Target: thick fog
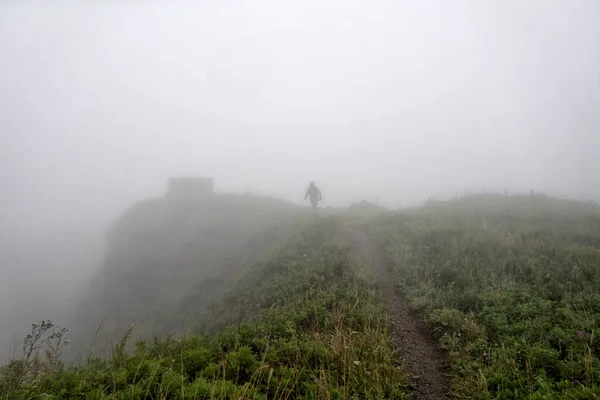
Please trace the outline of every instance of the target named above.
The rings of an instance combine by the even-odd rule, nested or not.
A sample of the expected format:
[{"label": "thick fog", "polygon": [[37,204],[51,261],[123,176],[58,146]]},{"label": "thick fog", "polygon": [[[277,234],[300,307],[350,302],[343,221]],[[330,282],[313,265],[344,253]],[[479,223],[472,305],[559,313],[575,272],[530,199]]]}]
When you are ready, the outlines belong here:
[{"label": "thick fog", "polygon": [[314,179],[324,194],[324,205],[345,205],[364,198],[392,207],[416,204],[430,197],[447,198],[464,191],[541,192],[580,199],[600,199],[600,3],[594,0],[564,1],[396,1],[306,1],[100,2],[28,2],[8,0],[0,4],[0,357],[8,346],[8,338],[33,319],[64,312],[100,257],[103,231],[118,214],[138,199],[161,195],[169,175],[213,176],[218,190],[269,194],[299,203],[308,182]]}]

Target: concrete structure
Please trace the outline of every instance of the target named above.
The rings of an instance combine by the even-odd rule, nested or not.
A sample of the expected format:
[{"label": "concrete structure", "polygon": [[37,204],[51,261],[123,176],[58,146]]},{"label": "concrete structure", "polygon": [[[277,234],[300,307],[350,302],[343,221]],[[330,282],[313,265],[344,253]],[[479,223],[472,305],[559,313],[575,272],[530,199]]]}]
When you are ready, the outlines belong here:
[{"label": "concrete structure", "polygon": [[181,177],[177,178],[170,178],[168,182],[167,196],[169,197],[181,199],[191,199],[204,198],[213,195],[214,193],[213,189],[214,183],[212,178],[202,177]]}]

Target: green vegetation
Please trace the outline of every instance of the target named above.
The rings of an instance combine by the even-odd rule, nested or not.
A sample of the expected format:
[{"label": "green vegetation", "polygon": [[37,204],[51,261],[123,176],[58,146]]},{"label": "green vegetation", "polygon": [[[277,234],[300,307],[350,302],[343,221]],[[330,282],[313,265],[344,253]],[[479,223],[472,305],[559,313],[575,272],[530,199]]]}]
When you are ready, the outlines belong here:
[{"label": "green vegetation", "polygon": [[60,363],[43,361],[37,357],[14,361],[2,370],[0,377],[0,393],[3,399],[290,399],[405,399],[403,374],[395,363],[396,356],[386,325],[384,309],[373,281],[368,271],[355,254],[341,243],[347,242],[337,222],[328,220],[300,229],[269,261],[256,263],[232,291],[212,305],[204,316],[204,326],[216,334],[137,342],[135,351],[129,353],[124,350],[131,331],[113,349],[109,359],[91,358],[83,366],[66,368]]},{"label": "green vegetation", "polygon": [[600,258],[600,208],[594,205],[559,200],[542,196],[511,196],[477,195],[445,203],[430,202],[424,207],[380,219],[371,225],[371,232],[385,249],[393,264],[400,288],[413,308],[424,315],[450,357],[453,376],[453,395],[458,398],[479,399],[592,399],[600,397]]},{"label": "green vegetation", "polygon": [[[217,205],[170,210],[163,201],[151,202],[126,215],[113,234],[113,247],[125,240],[132,248],[113,250],[112,257],[140,256],[130,266],[138,278],[156,279],[167,276],[157,258],[181,273],[155,292],[160,295],[155,299],[143,288],[122,282],[121,295],[130,287],[128,310],[150,308],[170,293],[175,300],[156,313],[153,323],[166,316],[173,321],[184,313],[195,333],[144,340],[134,336],[137,328],[126,330],[108,355],[88,358],[82,365],[67,368],[60,359],[67,345],[67,331],[46,322],[35,326],[24,342],[23,356],[0,370],[0,399],[408,399],[408,387],[388,330],[384,304],[368,267],[350,245],[350,225],[362,224],[390,259],[400,289],[410,306],[423,316],[447,353],[451,365],[452,385],[450,397],[470,399],[596,399],[600,397],[600,208],[595,205],[537,196],[475,195],[448,202],[429,201],[421,208],[393,213],[367,203],[357,204],[343,214],[302,222],[293,208],[284,204],[270,217],[263,199],[236,213],[224,212],[241,204],[232,197],[220,216],[215,215]],[[230,273],[229,285],[205,272]],[[168,242],[192,238],[183,248]],[[206,260],[190,250],[197,247],[208,254]],[[289,216],[283,230],[278,219]],[[177,260],[184,260],[183,269],[177,270]],[[123,277],[127,274],[112,270],[111,275]]]},{"label": "green vegetation", "polygon": [[265,197],[242,195],[215,194],[198,201],[180,201],[166,197],[141,202],[134,205],[117,220],[109,231],[107,256],[93,278],[90,287],[82,297],[72,325],[70,359],[76,359],[73,349],[85,354],[92,342],[92,351],[97,352],[115,344],[113,338],[123,335],[131,322],[136,324],[132,339],[162,337],[171,332],[182,334],[185,327],[193,324],[196,315],[222,292],[227,290],[241,278],[249,267],[260,260],[287,238],[305,210],[288,203]]}]

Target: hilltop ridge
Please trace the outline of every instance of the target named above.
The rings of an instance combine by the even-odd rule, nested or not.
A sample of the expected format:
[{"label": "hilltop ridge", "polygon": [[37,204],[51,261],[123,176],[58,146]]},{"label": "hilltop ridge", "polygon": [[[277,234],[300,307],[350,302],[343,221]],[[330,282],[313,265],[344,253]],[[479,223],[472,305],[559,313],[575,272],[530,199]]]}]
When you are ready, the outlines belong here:
[{"label": "hilltop ridge", "polygon": [[[189,322],[186,318],[188,308],[201,309],[204,303],[214,297],[227,284],[236,279],[250,263],[265,256],[269,248],[280,240],[303,213],[302,209],[285,201],[259,196],[213,193],[211,180],[169,180],[168,192],[162,197],[141,201],[132,206],[115,221],[107,235],[107,251],[101,266],[97,270],[73,320],[75,342],[83,348],[93,339],[97,349],[103,348],[116,335],[122,334],[132,322],[137,324],[136,335],[162,335],[179,330]],[[101,324],[99,335],[95,332]]]}]

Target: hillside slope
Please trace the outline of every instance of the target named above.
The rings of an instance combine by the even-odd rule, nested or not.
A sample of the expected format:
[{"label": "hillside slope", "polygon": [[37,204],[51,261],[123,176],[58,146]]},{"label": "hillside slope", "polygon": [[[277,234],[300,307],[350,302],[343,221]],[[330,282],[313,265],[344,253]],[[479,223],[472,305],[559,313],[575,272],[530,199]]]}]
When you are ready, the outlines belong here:
[{"label": "hillside slope", "polygon": [[0,371],[0,398],[15,400],[36,398],[53,399],[236,399],[408,399],[405,378],[398,363],[391,336],[387,328],[384,305],[368,267],[348,246],[349,239],[339,221],[328,218],[294,229],[288,239],[266,260],[253,264],[230,292],[206,311],[205,323],[216,333],[210,336],[196,336],[137,341],[134,352],[124,352],[128,336],[108,350],[105,357],[91,358],[82,366],[65,369],[51,358],[41,363],[34,360],[17,360]]},{"label": "hillside slope", "polygon": [[194,314],[221,292],[226,285],[236,281],[246,267],[263,256],[274,246],[283,239],[302,213],[301,209],[281,201],[262,197],[216,194],[192,201],[181,201],[167,197],[138,203],[117,220],[108,235],[107,255],[80,304],[72,324],[74,341],[79,351],[85,353],[92,340],[94,349],[102,349],[135,322],[135,337],[162,335],[188,328],[190,311]]},{"label": "hillside slope", "polygon": [[[318,219],[306,218],[284,204],[280,213],[262,213],[256,204],[219,225],[213,217],[220,205],[184,208],[179,205],[173,216],[164,202],[151,202],[137,206],[113,230],[114,245],[130,241],[112,254],[130,262],[131,271],[143,271],[141,262],[126,250],[146,246],[148,263],[169,249],[163,246],[178,232],[189,239],[199,226],[211,227],[207,232],[231,227],[239,258],[200,257],[183,269],[184,279],[203,278],[179,284],[167,274],[159,276],[171,290],[185,288],[164,305],[147,293],[151,290],[168,299],[170,290],[130,284],[99,299],[130,295],[126,286],[147,297],[144,304],[123,302],[123,312],[139,312],[149,317],[143,329],[163,329],[170,314],[187,317],[193,336],[133,341],[127,333],[98,358],[91,357],[81,366],[67,370],[49,354],[46,360],[16,360],[0,372],[0,398],[91,399],[345,399],[349,398],[478,399],[591,399],[600,398],[600,338],[600,206],[539,196],[477,195],[446,202],[427,202],[423,207],[396,212],[355,209]],[[247,216],[255,211],[261,222],[246,220],[247,232],[264,232],[263,240],[249,243],[244,230],[236,229],[242,214]],[[189,248],[206,245],[205,252],[221,248],[218,243],[197,239]],[[215,271],[229,271],[228,287]],[[273,244],[268,256],[262,255],[267,243]],[[182,246],[171,256],[175,257],[188,247]],[[145,304],[162,306],[157,312]],[[230,268],[218,261],[231,260]],[[280,225],[284,215],[290,224]],[[129,352],[126,343],[136,344]],[[122,279],[128,275],[111,272]]]}]

